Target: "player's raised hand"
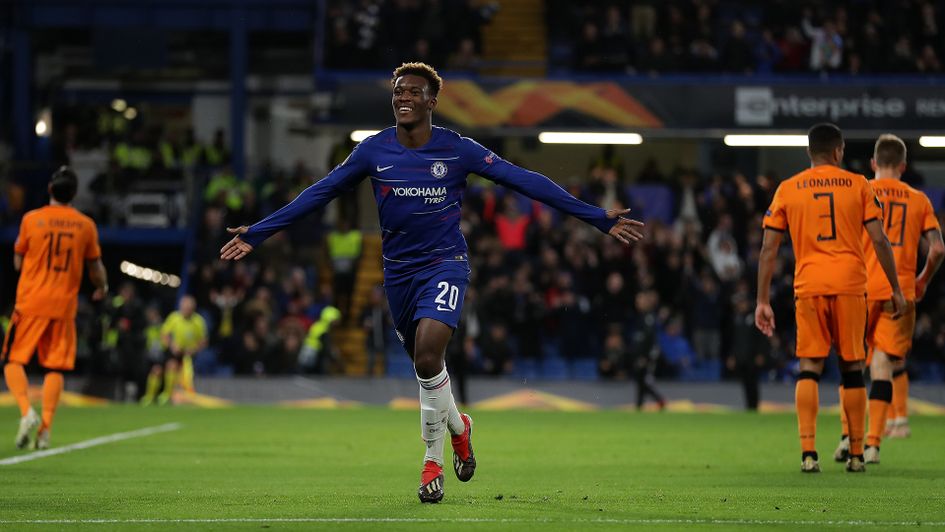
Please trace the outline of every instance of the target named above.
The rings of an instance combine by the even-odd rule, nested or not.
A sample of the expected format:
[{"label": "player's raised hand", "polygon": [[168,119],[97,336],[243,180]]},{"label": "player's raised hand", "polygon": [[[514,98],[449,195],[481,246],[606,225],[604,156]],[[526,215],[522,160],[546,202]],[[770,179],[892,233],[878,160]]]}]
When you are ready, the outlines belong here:
[{"label": "player's raised hand", "polygon": [[240,235],[244,234],[249,231],[247,226],[241,226],[234,228],[227,228],[228,232],[236,235],[220,249],[220,258],[223,260],[239,260],[246,256],[253,250],[253,246],[247,243],[241,239]]},{"label": "player's raised hand", "polygon": [[625,244],[629,244],[640,240],[645,236],[635,228],[644,227],[644,223],[639,221],[624,217],[624,215],[629,214],[632,209],[611,209],[606,211],[606,217],[609,219],[617,219],[617,223],[610,229],[608,233],[615,238]]},{"label": "player's raised hand", "polygon": [[758,329],[769,338],[773,336],[775,329],[775,318],[773,310],[769,304],[763,303],[759,303],[756,308],[755,315],[755,324]]}]

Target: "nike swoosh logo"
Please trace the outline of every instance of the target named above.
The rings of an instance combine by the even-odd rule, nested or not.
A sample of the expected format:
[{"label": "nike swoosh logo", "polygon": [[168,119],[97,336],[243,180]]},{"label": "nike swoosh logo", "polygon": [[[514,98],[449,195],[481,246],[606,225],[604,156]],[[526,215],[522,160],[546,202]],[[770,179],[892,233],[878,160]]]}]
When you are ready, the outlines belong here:
[{"label": "nike swoosh logo", "polygon": [[377,172],[382,172],[387,170],[393,167],[395,165],[388,165],[390,166],[380,167],[382,166],[377,166],[376,169]]}]

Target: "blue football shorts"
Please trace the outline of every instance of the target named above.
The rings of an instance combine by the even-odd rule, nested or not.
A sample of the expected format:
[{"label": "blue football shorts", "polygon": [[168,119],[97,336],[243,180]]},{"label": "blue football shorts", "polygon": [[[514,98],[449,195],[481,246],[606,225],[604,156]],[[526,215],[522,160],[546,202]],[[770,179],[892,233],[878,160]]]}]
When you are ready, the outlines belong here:
[{"label": "blue football shorts", "polygon": [[398,337],[412,357],[417,324],[421,318],[429,318],[442,322],[455,330],[460,319],[465,292],[469,282],[470,270],[467,261],[451,261],[437,264],[397,283],[385,283],[385,289],[393,321]]}]

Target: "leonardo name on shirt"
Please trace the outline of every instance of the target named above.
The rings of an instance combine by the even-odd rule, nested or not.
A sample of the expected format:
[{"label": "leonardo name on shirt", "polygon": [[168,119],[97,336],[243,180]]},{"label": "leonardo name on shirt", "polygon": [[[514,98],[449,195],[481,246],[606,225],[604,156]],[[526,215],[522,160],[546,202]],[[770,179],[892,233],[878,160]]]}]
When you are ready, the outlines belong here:
[{"label": "leonardo name on shirt", "polygon": [[813,177],[797,181],[797,189],[828,187],[852,187],[853,185],[852,179],[843,177],[823,178],[813,178]]}]

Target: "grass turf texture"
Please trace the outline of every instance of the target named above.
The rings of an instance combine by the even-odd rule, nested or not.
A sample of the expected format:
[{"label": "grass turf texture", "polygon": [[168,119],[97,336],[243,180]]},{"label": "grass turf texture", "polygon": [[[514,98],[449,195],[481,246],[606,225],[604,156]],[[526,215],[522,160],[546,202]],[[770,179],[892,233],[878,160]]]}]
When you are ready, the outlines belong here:
[{"label": "grass turf texture", "polygon": [[[54,447],[105,435],[173,422],[184,424],[180,430],[95,447],[0,468],[0,530],[298,530],[431,530],[459,526],[466,530],[608,530],[639,526],[666,529],[795,529],[805,524],[841,528],[885,529],[911,526],[907,523],[945,524],[945,418],[912,418],[913,438],[884,443],[881,466],[869,466],[866,475],[850,475],[831,459],[839,423],[835,416],[820,416],[819,448],[823,474],[802,475],[793,415],[625,413],[475,412],[474,445],[479,465],[475,478],[464,485],[447,469],[444,501],[437,505],[420,505],[416,496],[423,450],[417,413],[374,408],[330,411],[247,407],[217,409],[112,407],[60,410],[53,434]],[[18,412],[8,407],[0,413],[0,458],[23,454],[12,448]],[[111,523],[25,523],[41,520],[118,520]],[[174,519],[247,520],[243,522],[169,522]],[[325,519],[329,521],[281,521],[277,519]]]}]

